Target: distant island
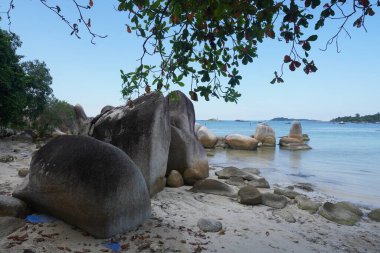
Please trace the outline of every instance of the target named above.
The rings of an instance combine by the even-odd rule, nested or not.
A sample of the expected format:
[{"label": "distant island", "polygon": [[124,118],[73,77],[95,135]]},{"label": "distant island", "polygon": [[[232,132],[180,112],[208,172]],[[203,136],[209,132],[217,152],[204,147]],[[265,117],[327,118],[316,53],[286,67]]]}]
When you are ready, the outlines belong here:
[{"label": "distant island", "polygon": [[210,118],[212,119],[207,119],[207,121],[219,121],[218,118]]},{"label": "distant island", "polygon": [[345,122],[358,123],[380,123],[380,114],[379,112],[376,114],[370,115],[360,116],[360,114],[355,114],[355,116],[350,116],[338,117],[331,120],[331,122],[342,122],[347,123]]},{"label": "distant island", "polygon": [[298,119],[290,118],[280,117],[276,117],[278,118],[274,118],[269,121],[317,121],[319,120],[305,119]]}]

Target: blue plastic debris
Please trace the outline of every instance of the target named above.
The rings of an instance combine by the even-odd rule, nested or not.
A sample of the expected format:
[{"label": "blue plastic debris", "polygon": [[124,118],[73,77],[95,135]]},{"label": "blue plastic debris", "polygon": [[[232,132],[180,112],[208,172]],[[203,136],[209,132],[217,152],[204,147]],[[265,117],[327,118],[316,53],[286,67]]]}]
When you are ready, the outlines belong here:
[{"label": "blue plastic debris", "polygon": [[113,252],[117,252],[121,250],[121,247],[119,243],[117,242],[113,242],[111,243],[107,243],[103,244],[104,246],[105,247],[113,251]]},{"label": "blue plastic debris", "polygon": [[49,216],[45,215],[33,214],[32,215],[28,215],[25,219],[27,221],[33,223],[50,223],[56,221],[56,218]]}]

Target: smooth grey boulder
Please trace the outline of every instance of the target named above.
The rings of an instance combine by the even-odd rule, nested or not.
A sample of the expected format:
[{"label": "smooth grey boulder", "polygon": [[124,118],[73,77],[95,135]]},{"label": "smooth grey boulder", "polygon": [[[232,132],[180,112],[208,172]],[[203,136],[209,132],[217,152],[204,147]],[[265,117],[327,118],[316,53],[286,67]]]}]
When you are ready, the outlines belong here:
[{"label": "smooth grey boulder", "polygon": [[350,226],[354,225],[359,221],[361,217],[357,213],[353,212],[352,211],[351,207],[346,208],[348,207],[345,205],[339,205],[328,202],[325,202],[319,209],[318,213],[323,217],[329,220],[339,224],[346,225],[350,225]]},{"label": "smooth grey boulder", "polygon": [[36,152],[32,158],[29,175],[21,186],[13,192],[13,196],[23,200],[35,210],[42,213],[46,213],[63,220],[88,232],[98,238],[107,238],[119,233],[129,231],[145,221],[151,214],[149,193],[142,174],[133,161],[121,150],[113,146],[90,137],[78,136],[60,136],[49,142]]},{"label": "smooth grey boulder", "polygon": [[12,217],[0,217],[0,240],[5,237],[6,237],[17,230],[18,229],[24,226],[26,223],[23,219]]},{"label": "smooth grey boulder", "polygon": [[184,185],[184,181],[182,176],[178,171],[174,170],[171,170],[169,174],[166,181],[166,185],[169,187],[174,187],[174,188],[183,186]]},{"label": "smooth grey boulder", "polygon": [[171,133],[171,139],[168,159],[167,168],[167,174],[172,170],[178,170],[183,176],[185,184],[192,185],[196,182],[209,176],[209,170],[208,161],[205,149],[203,147],[197,139],[194,132],[195,116],[194,108],[192,103],[181,91],[174,91],[171,96],[167,96],[166,100],[169,109]]},{"label": "smooth grey boulder", "polygon": [[262,203],[262,199],[261,194],[257,189],[256,187],[250,186],[244,186],[246,187],[242,187],[238,192],[238,202],[242,204],[249,205],[255,205],[260,204]]},{"label": "smooth grey boulder", "polygon": [[249,181],[247,184],[253,186],[257,188],[270,188],[270,186],[267,180],[263,177],[262,177],[255,175],[251,175],[244,178]]},{"label": "smooth grey boulder", "polygon": [[109,105],[105,105],[107,106],[104,106],[101,110],[100,114],[102,114],[111,110],[115,108],[116,107]]},{"label": "smooth grey boulder", "polygon": [[164,97],[156,93],[152,93],[138,98],[132,102],[133,107],[125,106],[116,107],[106,112],[93,120],[89,135],[97,139],[111,144],[121,149],[129,156],[142,172],[151,196],[164,189],[165,183],[165,177],[168,160],[170,142],[171,138],[168,107]]},{"label": "smooth grey boulder", "polygon": [[375,209],[371,211],[368,215],[368,217],[372,220],[379,222],[380,222],[380,208],[376,209]]},{"label": "smooth grey boulder", "polygon": [[251,174],[235,167],[231,166],[228,167],[226,167],[221,170],[215,172],[219,179],[228,179],[231,177],[240,177],[242,178],[247,176]]},{"label": "smooth grey boulder", "polygon": [[255,139],[259,141],[260,144],[261,142],[263,147],[264,146],[275,147],[276,143],[275,133],[273,129],[266,123],[259,123],[261,124],[257,124],[256,129],[254,136]]},{"label": "smooth grey boulder", "polygon": [[231,177],[225,181],[225,183],[231,185],[235,186],[240,187],[246,186],[245,180],[241,177],[237,177],[233,176]]},{"label": "smooth grey boulder", "polygon": [[302,194],[292,190],[288,189],[281,189],[277,188],[275,189],[274,190],[274,194],[283,195],[291,199],[295,199],[296,196],[301,195],[302,195]]},{"label": "smooth grey boulder", "polygon": [[222,223],[219,221],[214,219],[208,218],[202,218],[198,220],[197,224],[198,228],[204,232],[219,232],[221,229],[222,231]]},{"label": "smooth grey boulder", "polygon": [[315,202],[311,200],[305,196],[301,195],[299,195],[295,197],[295,200],[297,203],[298,208],[300,209],[309,211],[313,213],[317,211],[322,204],[323,203]]},{"label": "smooth grey boulder", "polygon": [[19,199],[9,196],[4,195],[0,195],[0,216],[7,216],[23,218],[24,217],[29,213],[29,209],[26,203],[23,201]]},{"label": "smooth grey boulder", "polygon": [[218,195],[230,197],[236,197],[236,193],[233,188],[226,184],[217,180],[213,179],[205,179],[203,180],[197,181],[190,190],[192,192],[202,193]]},{"label": "smooth grey boulder", "polygon": [[273,208],[281,209],[285,207],[287,205],[288,201],[286,197],[285,196],[271,193],[263,193],[262,196],[262,204]]},{"label": "smooth grey boulder", "polygon": [[340,201],[342,202],[338,202],[335,204],[336,206],[344,208],[357,215],[361,217],[364,215],[362,211],[361,212],[360,208],[353,204],[349,202],[345,201]]}]

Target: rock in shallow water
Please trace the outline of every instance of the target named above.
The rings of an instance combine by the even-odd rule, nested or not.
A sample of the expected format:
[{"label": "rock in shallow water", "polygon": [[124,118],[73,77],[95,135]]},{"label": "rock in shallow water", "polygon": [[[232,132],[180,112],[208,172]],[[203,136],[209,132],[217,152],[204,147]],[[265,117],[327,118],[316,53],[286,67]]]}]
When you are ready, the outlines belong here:
[{"label": "rock in shallow water", "polygon": [[243,178],[239,177],[230,177],[229,179],[225,181],[225,183],[231,185],[239,187],[242,187],[246,185],[245,180]]},{"label": "rock in shallow water", "polygon": [[84,230],[99,238],[106,238],[132,229],[143,222],[150,216],[151,211],[149,193],[144,179],[139,169],[123,151],[113,146],[89,137],[77,136],[62,136],[54,139],[37,151],[33,157],[30,168],[30,173],[24,182],[12,195],[23,200],[30,205],[37,211],[50,214]]},{"label": "rock in shallow water", "polygon": [[202,218],[198,220],[197,225],[199,228],[201,230],[205,232],[219,232],[222,228],[222,223],[219,221],[214,219],[208,218]]},{"label": "rock in shallow water", "polygon": [[271,193],[263,193],[262,196],[262,203],[263,205],[279,209],[283,208],[287,205],[288,201],[286,197],[285,196]]},{"label": "rock in shallow water", "polygon": [[334,204],[329,202],[325,202],[319,209],[318,213],[325,218],[336,223],[346,225],[354,225],[360,220],[361,216],[359,216],[357,210],[345,204],[338,204],[340,203]]},{"label": "rock in shallow water", "polygon": [[213,179],[205,179],[195,183],[193,187],[189,191],[200,193],[204,193],[218,195],[230,197],[236,197],[236,193],[233,189],[233,188],[226,184],[217,180]]}]

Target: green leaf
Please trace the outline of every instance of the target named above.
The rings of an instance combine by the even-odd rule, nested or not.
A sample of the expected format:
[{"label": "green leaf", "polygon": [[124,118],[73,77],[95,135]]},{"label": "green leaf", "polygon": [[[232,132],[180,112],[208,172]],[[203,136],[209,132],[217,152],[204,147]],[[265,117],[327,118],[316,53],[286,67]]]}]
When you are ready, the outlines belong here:
[{"label": "green leaf", "polygon": [[309,41],[316,41],[318,37],[317,35],[313,35],[311,36],[306,40]]}]

